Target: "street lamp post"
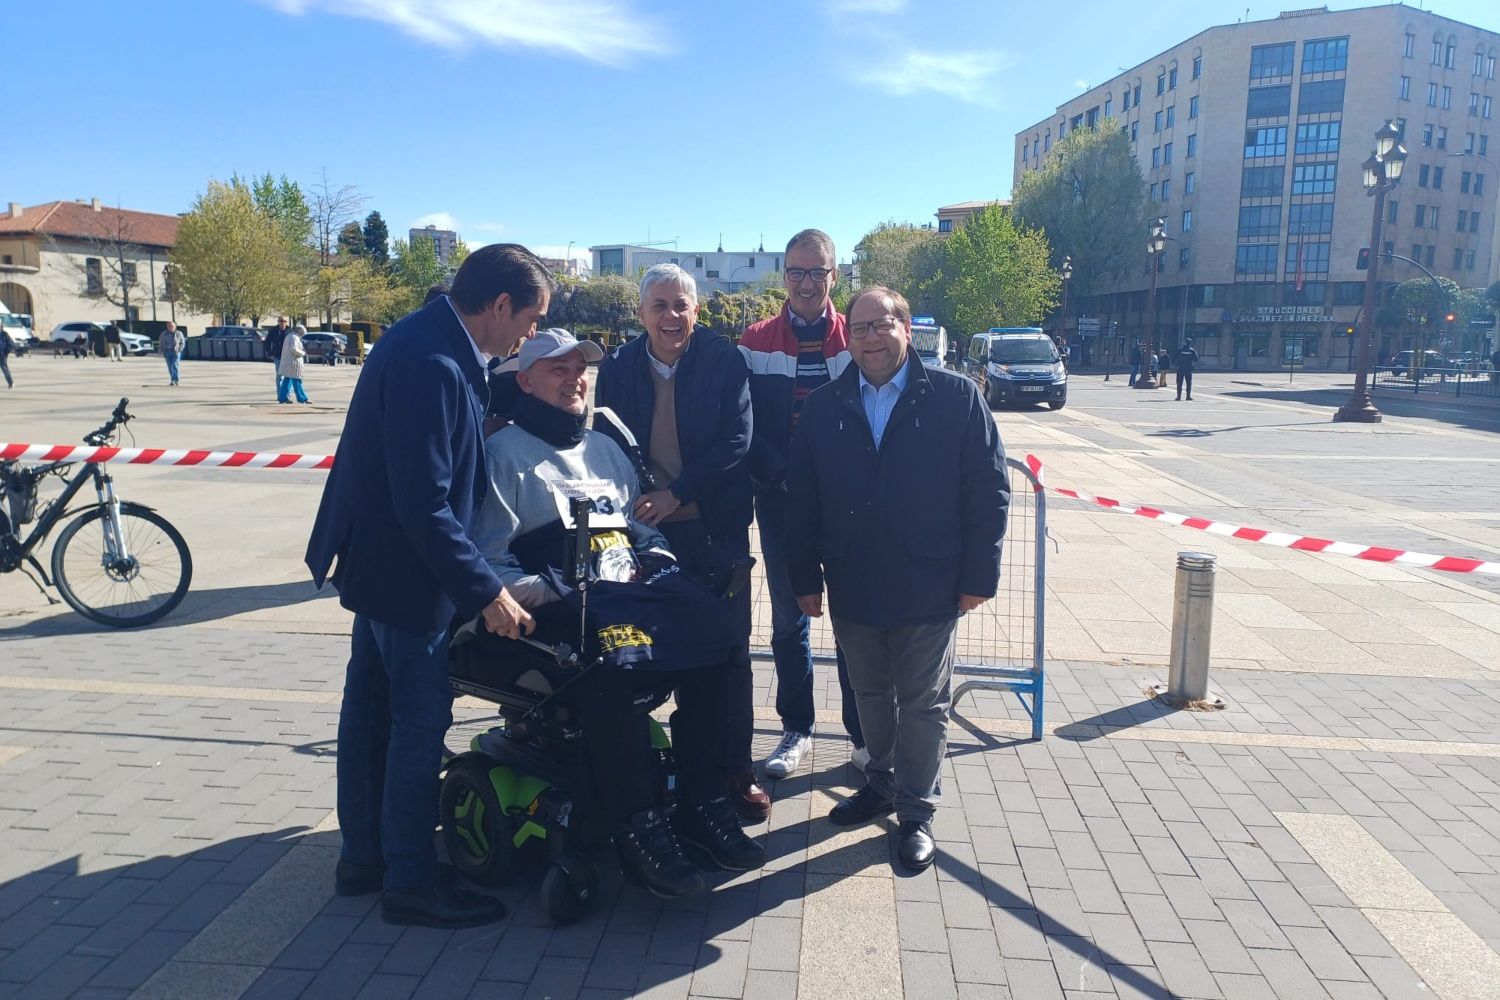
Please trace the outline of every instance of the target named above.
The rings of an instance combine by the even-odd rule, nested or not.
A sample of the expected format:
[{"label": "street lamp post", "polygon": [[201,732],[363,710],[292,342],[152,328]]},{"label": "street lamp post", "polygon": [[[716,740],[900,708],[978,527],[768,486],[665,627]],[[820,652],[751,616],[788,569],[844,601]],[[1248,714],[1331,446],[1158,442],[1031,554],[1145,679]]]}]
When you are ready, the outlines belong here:
[{"label": "street lamp post", "polygon": [[[748,303],[748,299],[745,294],[741,291],[741,306],[742,320],[740,333],[743,334],[748,324],[747,319]],[[747,264],[738,266],[731,270],[726,283],[732,285],[734,282],[734,277],[740,270],[753,269],[753,265]]]},{"label": "street lamp post", "polygon": [[1061,314],[1060,318],[1061,334],[1064,344],[1069,343],[1067,320],[1068,289],[1073,272],[1073,267],[1070,255],[1064,257],[1060,269],[1062,286],[1061,297]]},{"label": "street lamp post", "polygon": [[1167,238],[1165,234],[1166,217],[1158,217],[1151,224],[1146,250],[1151,274],[1148,297],[1146,334],[1142,352],[1142,376],[1136,379],[1135,389],[1158,388],[1158,379],[1150,377],[1153,360],[1153,343],[1156,330],[1156,299],[1159,264],[1166,249]]},{"label": "street lamp post", "polygon": [[1375,197],[1370,239],[1369,260],[1360,315],[1361,321],[1358,370],[1350,398],[1334,415],[1334,422],[1380,422],[1382,418],[1371,397],[1369,385],[1369,375],[1373,343],[1377,290],[1377,274],[1381,253],[1381,233],[1387,192],[1398,183],[1403,172],[1407,151],[1399,142],[1401,131],[1390,120],[1375,133],[1376,149],[1363,165],[1363,184],[1368,194]]}]

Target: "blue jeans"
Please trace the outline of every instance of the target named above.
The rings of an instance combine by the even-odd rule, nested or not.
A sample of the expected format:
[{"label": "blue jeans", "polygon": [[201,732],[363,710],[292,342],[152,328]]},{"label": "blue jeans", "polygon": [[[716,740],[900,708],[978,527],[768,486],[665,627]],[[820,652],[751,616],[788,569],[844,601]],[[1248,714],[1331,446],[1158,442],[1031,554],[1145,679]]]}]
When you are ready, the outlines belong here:
[{"label": "blue jeans", "polygon": [[164,352],[163,356],[168,369],[170,382],[176,385],[179,381],[180,373],[179,369],[180,357],[178,354],[170,352]]},{"label": "blue jeans", "polygon": [[1141,374],[1141,364],[1137,363],[1132,363],[1130,371],[1130,375],[1128,385],[1134,386]]},{"label": "blue jeans", "polygon": [[[777,680],[776,708],[785,731],[811,733],[814,727],[813,664],[809,634],[809,619],[801,613],[792,587],[787,560],[787,498],[785,494],[769,494],[756,497],[756,513],[767,585],[772,607],[772,630],[771,647]],[[864,740],[854,695],[849,683],[846,663],[842,649],[835,645],[837,672],[842,698],[842,722],[855,746],[864,746]]]},{"label": "blue jeans", "polygon": [[451,724],[452,693],[449,683],[447,631],[419,632],[390,626],[356,614],[338,731],[337,810],[342,836],[342,859],[362,866],[385,866],[384,887],[404,891],[431,884],[438,874],[434,835],[438,817],[439,777],[445,735]]},{"label": "blue jeans", "polygon": [[294,393],[298,403],[308,403],[309,401],[304,388],[302,379],[287,377],[281,377],[278,381],[278,401],[282,403],[290,402],[290,396]]}]

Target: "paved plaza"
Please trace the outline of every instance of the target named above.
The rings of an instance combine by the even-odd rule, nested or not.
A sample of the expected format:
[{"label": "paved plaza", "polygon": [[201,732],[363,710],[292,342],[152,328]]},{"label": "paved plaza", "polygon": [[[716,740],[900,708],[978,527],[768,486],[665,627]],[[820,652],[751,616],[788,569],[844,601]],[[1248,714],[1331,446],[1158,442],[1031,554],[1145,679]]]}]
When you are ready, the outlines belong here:
[{"label": "paved plaza", "polygon": [[[304,471],[120,467],[120,495],[156,507],[182,530],[194,552],[194,589],[176,614],[142,632],[99,631],[15,574],[0,577],[0,997],[840,998],[1330,998],[1500,999],[1500,578],[1461,577],[1235,541],[1051,497],[1046,548],[1047,736],[1035,743],[1016,699],[987,692],[963,699],[951,730],[935,867],[916,877],[893,868],[895,830],[885,825],[839,831],[822,817],[858,784],[838,721],[838,687],[820,673],[818,737],[810,765],[775,786],[771,822],[749,830],[767,845],[768,863],[694,899],[663,904],[607,869],[597,910],[570,928],[548,927],[531,880],[505,887],[506,921],[461,933],[385,925],[373,898],[333,896],[335,734],[349,619],[328,594],[315,595],[299,562],[324,474]],[[1347,376],[1201,373],[1192,404],[1094,376],[1076,377],[1066,410],[997,413],[1009,452],[1042,458],[1047,483],[1239,524],[1448,555],[1500,559],[1500,403],[1394,400],[1378,427],[1329,424]],[[358,369],[310,369],[310,406],[275,405],[269,366],[189,363],[176,390],[156,357],[115,363],[34,356],[13,363],[18,388],[0,395],[0,440],[73,444],[129,395],[139,445],[314,453],[332,452]],[[1218,556],[1212,685],[1230,706],[1221,713],[1170,712],[1147,694],[1166,674],[1175,554],[1189,549]],[[766,753],[779,737],[770,664],[757,663],[757,747]],[[461,698],[451,746],[492,721],[493,705]]]}]

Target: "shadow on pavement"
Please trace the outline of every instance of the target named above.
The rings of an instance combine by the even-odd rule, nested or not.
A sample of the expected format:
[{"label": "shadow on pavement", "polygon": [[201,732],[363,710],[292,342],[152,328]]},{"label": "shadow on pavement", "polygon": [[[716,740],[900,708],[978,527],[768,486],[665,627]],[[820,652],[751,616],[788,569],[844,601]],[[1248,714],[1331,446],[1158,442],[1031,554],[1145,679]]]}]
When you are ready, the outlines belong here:
[{"label": "shadow on pavement", "polygon": [[140,629],[118,630],[89,621],[61,602],[48,606],[43,616],[0,630],[0,639],[143,631],[211,622],[247,611],[291,606],[334,595],[330,587],[320,593],[309,580],[289,583],[259,585],[203,590],[190,588],[181,605],[160,621]]},{"label": "shadow on pavement", "polygon": [[[1500,432],[1500,397],[1454,397],[1450,395],[1416,394],[1387,390],[1377,390],[1371,394],[1375,405],[1385,416],[1412,419],[1425,419],[1482,431]],[[1269,389],[1222,391],[1220,397],[1281,401],[1325,408],[1331,413],[1349,400],[1350,391],[1348,387],[1323,389]]]}]

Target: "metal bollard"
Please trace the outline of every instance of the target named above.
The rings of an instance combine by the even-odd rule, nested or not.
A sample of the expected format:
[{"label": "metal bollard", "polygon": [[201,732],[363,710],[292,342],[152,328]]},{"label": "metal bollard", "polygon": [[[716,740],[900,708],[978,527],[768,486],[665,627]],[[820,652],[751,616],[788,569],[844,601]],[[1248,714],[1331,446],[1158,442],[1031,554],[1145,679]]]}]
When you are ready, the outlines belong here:
[{"label": "metal bollard", "polygon": [[1164,690],[1158,685],[1158,691],[1169,703],[1200,708],[1224,708],[1223,700],[1208,690],[1208,673],[1210,661],[1216,556],[1195,552],[1180,552],[1178,556],[1168,682]]}]

